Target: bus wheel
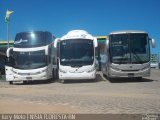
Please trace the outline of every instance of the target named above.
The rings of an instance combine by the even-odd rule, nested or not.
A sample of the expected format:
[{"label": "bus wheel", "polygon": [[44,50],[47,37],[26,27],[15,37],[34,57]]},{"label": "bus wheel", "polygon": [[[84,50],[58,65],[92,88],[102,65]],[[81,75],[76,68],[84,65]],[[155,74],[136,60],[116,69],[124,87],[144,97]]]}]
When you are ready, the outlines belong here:
[{"label": "bus wheel", "polygon": [[23,81],[23,84],[27,84],[28,82],[27,81]]},{"label": "bus wheel", "polygon": [[58,69],[56,69],[56,79],[59,79],[59,76]]},{"label": "bus wheel", "polygon": [[94,77],[93,82],[98,82],[98,80],[99,79],[95,78]]},{"label": "bus wheel", "polygon": [[110,78],[108,75],[106,76],[107,80],[111,80],[111,76]]},{"label": "bus wheel", "polygon": [[65,80],[59,79],[59,83],[65,83]]},{"label": "bus wheel", "polygon": [[51,81],[54,81],[55,79],[54,69],[53,68],[52,75]]},{"label": "bus wheel", "polygon": [[9,84],[12,85],[13,85],[13,81],[9,81]]},{"label": "bus wheel", "polygon": [[139,80],[142,80],[142,77],[138,77],[135,79]]},{"label": "bus wheel", "polygon": [[58,74],[57,70],[53,70],[52,73],[52,79],[53,81],[58,79]]},{"label": "bus wheel", "polygon": [[106,76],[103,72],[103,77],[106,78]]}]

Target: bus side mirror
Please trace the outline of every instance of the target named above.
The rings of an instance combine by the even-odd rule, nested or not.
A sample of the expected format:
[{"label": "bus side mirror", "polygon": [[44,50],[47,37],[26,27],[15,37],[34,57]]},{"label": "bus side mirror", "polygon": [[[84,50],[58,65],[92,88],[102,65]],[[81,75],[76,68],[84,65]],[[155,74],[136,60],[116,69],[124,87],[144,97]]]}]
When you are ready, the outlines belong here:
[{"label": "bus side mirror", "polygon": [[109,39],[106,39],[106,46],[108,50],[109,47]]},{"label": "bus side mirror", "polygon": [[8,48],[6,52],[6,56],[9,58],[11,55],[11,51],[13,51],[13,47],[9,47],[11,48]]},{"label": "bus side mirror", "polygon": [[152,47],[153,48],[157,47],[156,46],[156,44],[155,39],[151,39]]},{"label": "bus side mirror", "polygon": [[97,39],[98,38],[94,37],[94,47],[98,47],[98,44]]},{"label": "bus side mirror", "polygon": [[54,48],[57,48],[57,45],[60,40],[59,38],[56,38],[54,42]]},{"label": "bus side mirror", "polygon": [[45,46],[45,55],[46,55],[50,54],[48,53],[49,51],[48,47],[49,49],[48,45],[46,48]]}]

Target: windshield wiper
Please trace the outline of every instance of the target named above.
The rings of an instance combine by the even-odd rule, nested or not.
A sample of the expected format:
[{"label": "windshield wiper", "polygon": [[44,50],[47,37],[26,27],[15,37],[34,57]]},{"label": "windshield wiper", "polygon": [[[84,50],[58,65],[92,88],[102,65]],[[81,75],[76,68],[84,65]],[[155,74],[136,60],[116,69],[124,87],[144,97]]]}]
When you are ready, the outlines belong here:
[{"label": "windshield wiper", "polygon": [[143,61],[141,59],[136,53],[132,51],[134,58],[135,56],[136,62],[131,62],[134,63],[143,63]]}]

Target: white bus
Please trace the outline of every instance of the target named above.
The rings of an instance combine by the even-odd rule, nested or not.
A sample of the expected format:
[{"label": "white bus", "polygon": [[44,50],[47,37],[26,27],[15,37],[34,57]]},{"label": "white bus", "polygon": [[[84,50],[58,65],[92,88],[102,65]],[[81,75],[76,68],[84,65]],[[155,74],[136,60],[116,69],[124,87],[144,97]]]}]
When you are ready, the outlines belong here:
[{"label": "white bus", "polygon": [[37,31],[33,32],[23,32],[19,33],[16,35],[13,47],[9,48],[8,48],[6,53],[8,58],[6,63],[7,63],[5,67],[6,73],[6,81],[9,81],[11,85],[12,83],[16,81],[23,81],[24,83],[31,80],[45,80],[50,79],[55,77],[56,66],[56,54],[54,46],[52,41],[56,38],[49,32]]},{"label": "white bus", "polygon": [[59,52],[58,53],[58,73],[60,82],[64,82],[64,80],[68,80],[68,79],[72,80],[83,79],[95,79],[96,77],[96,64],[95,53],[95,49],[97,46],[97,38],[94,37],[87,32],[83,30],[72,30],[62,37],[55,40],[55,47],[57,47]]},{"label": "white bus", "polygon": [[150,39],[152,43],[152,47],[155,47],[155,40],[148,37],[148,33],[147,33],[143,31],[136,31],[130,30],[128,31],[119,31],[110,33],[108,38],[106,41],[105,52],[102,65],[102,71],[103,75],[107,77],[108,79],[111,78],[129,77],[133,77],[139,79],[140,79],[143,77],[151,76],[150,75]]}]

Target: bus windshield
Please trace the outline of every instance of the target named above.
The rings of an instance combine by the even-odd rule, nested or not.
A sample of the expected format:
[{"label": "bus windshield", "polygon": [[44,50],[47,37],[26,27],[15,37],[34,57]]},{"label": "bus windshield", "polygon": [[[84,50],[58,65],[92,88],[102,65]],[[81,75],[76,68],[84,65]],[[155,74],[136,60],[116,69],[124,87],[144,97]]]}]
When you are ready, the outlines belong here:
[{"label": "bus windshield", "polygon": [[110,36],[110,41],[111,39],[110,45],[111,61],[114,63],[120,64],[129,63],[135,63],[139,64],[141,63],[145,63],[149,61],[149,48],[148,35],[144,33],[132,33],[128,34],[115,34]]},{"label": "bus windshield", "polygon": [[14,47],[21,48],[28,48],[35,47],[44,46],[51,43],[52,41],[52,34],[48,32],[25,32],[23,33],[18,33],[15,38],[14,45]]},{"label": "bus windshield", "polygon": [[93,41],[88,39],[69,39],[67,40],[61,41],[60,46],[60,61],[61,65],[74,66],[78,66],[89,65],[93,64],[94,58],[94,48]]},{"label": "bus windshield", "polygon": [[40,51],[24,52],[14,51],[13,53],[13,57],[14,61],[13,64],[14,68],[21,69],[34,69],[42,67],[45,67],[47,63],[46,61],[45,50],[42,50]]}]

